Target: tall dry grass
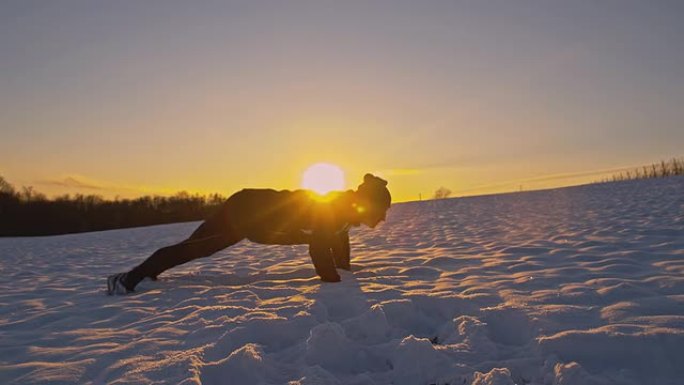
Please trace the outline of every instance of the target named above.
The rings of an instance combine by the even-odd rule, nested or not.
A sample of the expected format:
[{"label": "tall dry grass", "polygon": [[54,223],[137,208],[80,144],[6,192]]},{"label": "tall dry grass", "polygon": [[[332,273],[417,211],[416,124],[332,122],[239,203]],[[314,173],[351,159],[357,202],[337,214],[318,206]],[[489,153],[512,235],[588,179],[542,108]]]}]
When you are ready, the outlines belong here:
[{"label": "tall dry grass", "polygon": [[684,175],[684,158],[672,158],[671,160],[658,162],[647,166],[638,167],[630,170],[623,171],[612,176],[601,180],[602,183],[642,179],[653,178],[658,178],[671,176]]}]

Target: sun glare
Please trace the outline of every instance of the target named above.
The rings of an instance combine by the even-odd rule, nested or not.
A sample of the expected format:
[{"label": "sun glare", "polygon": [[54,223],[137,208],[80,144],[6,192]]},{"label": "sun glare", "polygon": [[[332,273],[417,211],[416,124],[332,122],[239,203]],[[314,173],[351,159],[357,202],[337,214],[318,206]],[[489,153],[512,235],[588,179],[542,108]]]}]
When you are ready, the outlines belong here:
[{"label": "sun glare", "polygon": [[307,168],[302,177],[302,188],[311,190],[321,195],[324,195],[333,190],[343,190],[345,187],[344,173],[341,168],[335,165],[327,163],[318,163]]}]

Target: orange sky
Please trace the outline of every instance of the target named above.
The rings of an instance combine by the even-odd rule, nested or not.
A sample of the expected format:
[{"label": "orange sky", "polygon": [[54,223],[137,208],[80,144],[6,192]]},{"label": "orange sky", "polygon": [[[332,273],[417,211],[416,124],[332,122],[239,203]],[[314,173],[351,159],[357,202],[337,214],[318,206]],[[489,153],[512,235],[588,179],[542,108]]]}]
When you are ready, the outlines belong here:
[{"label": "orange sky", "polygon": [[95,4],[4,2],[0,7],[0,131],[0,174],[16,185],[29,185],[48,194],[83,193],[128,197],[146,194],[169,194],[180,190],[229,194],[243,187],[298,188],[305,167],[317,162],[331,162],[345,169],[349,189],[357,185],[366,171],[385,176],[397,202],[430,197],[439,186],[450,188],[456,196],[576,184],[600,179],[607,172],[683,155],[684,61],[682,5],[663,1],[659,6],[626,0],[617,8],[607,4],[515,2],[420,3],[398,2],[287,3],[121,2]]}]

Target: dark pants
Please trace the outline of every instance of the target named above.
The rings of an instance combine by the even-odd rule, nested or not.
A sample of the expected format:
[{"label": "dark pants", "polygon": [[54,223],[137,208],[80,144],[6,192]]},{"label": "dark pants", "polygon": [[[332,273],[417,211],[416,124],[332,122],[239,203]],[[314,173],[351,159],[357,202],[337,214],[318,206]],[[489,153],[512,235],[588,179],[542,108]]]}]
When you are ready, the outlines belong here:
[{"label": "dark pants", "polygon": [[237,243],[244,238],[231,233],[229,226],[222,224],[218,217],[214,217],[202,223],[193,233],[189,238],[177,244],[161,248],[155,252],[142,263],[129,272],[126,279],[126,286],[131,290],[141,281],[146,277],[154,279],[161,273],[169,269],[196,259],[208,256]]},{"label": "dark pants", "polygon": [[196,259],[208,256],[237,243],[246,238],[256,243],[289,245],[296,244],[310,244],[309,252],[317,274],[325,281],[336,282],[340,279],[335,267],[350,270],[349,255],[349,240],[347,231],[339,235],[331,249],[329,244],[319,242],[301,232],[294,232],[276,235],[257,232],[247,235],[236,232],[230,222],[229,211],[225,208],[201,224],[189,238],[177,244],[159,249],[155,252],[142,263],[129,272],[124,283],[131,290],[146,277],[154,279],[163,272],[169,269]]}]

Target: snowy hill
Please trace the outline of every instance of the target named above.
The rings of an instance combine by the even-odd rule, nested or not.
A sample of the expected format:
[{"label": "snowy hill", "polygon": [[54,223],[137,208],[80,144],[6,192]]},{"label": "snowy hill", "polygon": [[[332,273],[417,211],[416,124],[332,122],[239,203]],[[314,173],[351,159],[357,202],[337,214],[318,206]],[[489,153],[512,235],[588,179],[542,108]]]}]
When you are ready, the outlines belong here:
[{"label": "snowy hill", "polygon": [[447,384],[497,385],[510,384],[684,384],[684,177],[673,178],[593,185],[545,191],[401,204],[392,207],[387,222],[374,230],[359,228],[352,232],[353,273],[342,273],[342,283],[322,284],[315,276],[305,247],[262,246],[244,242],[208,258],[168,271],[157,282],[142,282],[136,295],[109,297],[104,294],[105,276],[134,266],[159,247],[184,239],[198,224],[191,223],[55,237],[0,239],[0,384],[307,384],[393,384],[402,385]]}]

